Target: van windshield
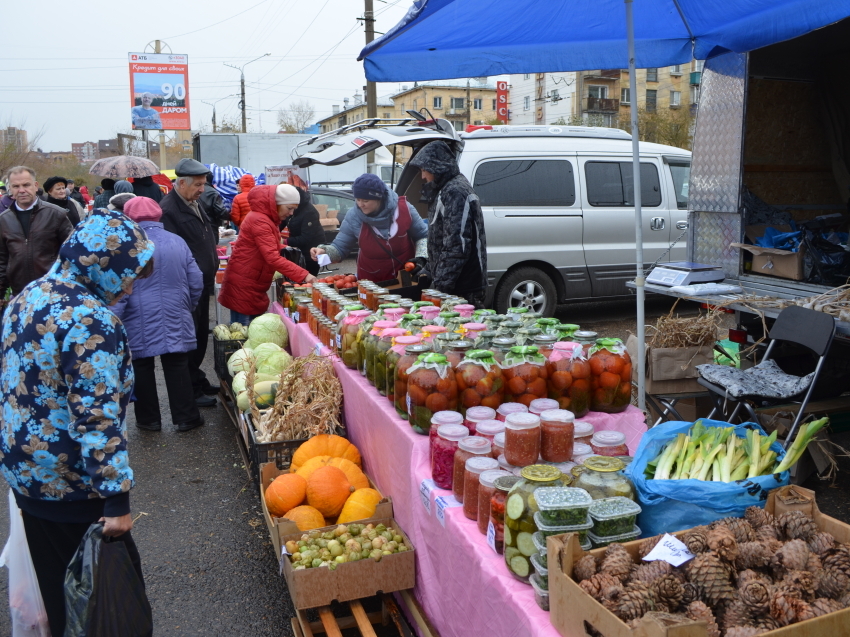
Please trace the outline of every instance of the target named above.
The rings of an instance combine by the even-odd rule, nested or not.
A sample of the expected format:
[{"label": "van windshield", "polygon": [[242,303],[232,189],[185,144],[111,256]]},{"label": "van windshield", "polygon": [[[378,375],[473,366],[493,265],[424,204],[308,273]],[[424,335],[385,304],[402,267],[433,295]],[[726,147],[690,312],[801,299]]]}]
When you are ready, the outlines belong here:
[{"label": "van windshield", "polygon": [[690,164],[670,164],[670,168],[673,182],[678,209],[687,209],[688,205],[689,182]]}]

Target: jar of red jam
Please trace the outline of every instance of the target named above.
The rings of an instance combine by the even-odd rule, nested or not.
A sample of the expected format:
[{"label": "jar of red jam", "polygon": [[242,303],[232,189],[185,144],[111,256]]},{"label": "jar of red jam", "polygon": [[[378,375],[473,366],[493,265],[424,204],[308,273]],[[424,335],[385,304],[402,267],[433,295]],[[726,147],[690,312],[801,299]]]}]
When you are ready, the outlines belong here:
[{"label": "jar of red jam", "polygon": [[596,431],[591,440],[591,447],[594,454],[598,455],[614,457],[615,456],[629,456],[629,451],[626,442],[626,437],[624,433],[612,430]]},{"label": "jar of red jam", "polygon": [[492,443],[492,456],[497,459],[504,454],[505,438],[506,436],[504,430],[494,435]]},{"label": "jar of red jam", "polygon": [[483,457],[475,456],[468,459],[465,464],[464,474],[463,497],[463,512],[466,517],[473,520],[477,520],[480,476],[484,471],[493,470],[498,470],[498,462],[489,456]]},{"label": "jar of red jam", "polygon": [[496,491],[494,482],[499,478],[513,475],[501,469],[491,469],[481,473],[479,477],[478,495],[477,518],[478,528],[480,533],[486,535],[491,513],[491,500]]},{"label": "jar of red jam", "polygon": [[539,416],[543,412],[549,410],[555,410],[559,409],[558,401],[547,398],[542,398],[531,401],[528,410],[531,413]]},{"label": "jar of red jam", "polygon": [[559,463],[571,460],[573,452],[574,416],[571,411],[556,409],[544,411],[540,414],[541,424],[541,457],[548,462]]},{"label": "jar of red jam", "polygon": [[524,467],[536,463],[540,454],[540,418],[532,414],[515,413],[508,416],[505,422],[506,426],[505,455],[507,461],[513,466]]},{"label": "jar of red jam", "polygon": [[457,450],[459,442],[468,436],[468,430],[461,425],[451,424],[432,428],[438,433],[431,439],[431,470],[432,478],[439,489],[451,489],[452,485],[454,466],[454,456]]},{"label": "jar of red jam", "polygon": [[508,415],[516,413],[528,413],[528,407],[520,403],[504,403],[497,408],[497,419],[505,422]]},{"label": "jar of red jam", "polygon": [[[438,434],[439,427],[446,425],[463,425],[463,417],[459,412],[446,410],[434,413],[431,419],[431,425],[428,433],[429,437],[429,448],[433,451],[435,440]],[[467,436],[474,435],[474,432],[469,432],[468,428],[464,427],[467,429]]]},{"label": "jar of red jam", "polygon": [[589,446],[595,430],[593,424],[585,421],[576,420],[574,423],[574,444],[578,443],[582,443]]},{"label": "jar of red jam", "polygon": [[477,432],[477,424],[482,421],[491,420],[495,419],[496,413],[492,408],[479,406],[466,409],[463,423],[470,431],[471,435],[479,435]]},{"label": "jar of red jam", "polygon": [[464,476],[466,461],[473,457],[489,457],[491,452],[491,445],[489,440],[474,436],[469,436],[459,441],[458,448],[455,453],[453,463],[452,492],[458,501],[463,502]]},{"label": "jar of red jam", "polygon": [[[487,438],[493,442],[496,434],[504,432],[505,426],[505,422],[497,420],[494,417],[489,419],[479,419],[475,424],[476,435]],[[469,409],[467,412],[467,419],[469,416]],[[495,417],[495,410],[493,414]]]},{"label": "jar of red jam", "polygon": [[494,525],[495,539],[494,545],[497,553],[501,555],[504,551],[504,533],[505,505],[508,493],[511,489],[521,478],[517,476],[511,475],[497,478],[494,482],[495,491],[491,499],[490,506],[490,524]]}]

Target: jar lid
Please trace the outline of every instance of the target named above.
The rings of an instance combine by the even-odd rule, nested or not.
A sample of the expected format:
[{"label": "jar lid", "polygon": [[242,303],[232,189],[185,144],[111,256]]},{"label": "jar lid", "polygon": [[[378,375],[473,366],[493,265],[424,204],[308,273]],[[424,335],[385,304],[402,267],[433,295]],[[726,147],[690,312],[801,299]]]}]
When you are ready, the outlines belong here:
[{"label": "jar lid", "polygon": [[599,446],[616,446],[625,444],[626,438],[625,434],[619,431],[607,430],[602,431],[597,431],[593,436],[591,440],[591,444]]},{"label": "jar lid", "polygon": [[507,472],[510,475],[505,475],[498,478],[494,481],[495,488],[499,491],[505,492],[509,492],[514,485],[520,480],[520,478]]},{"label": "jar lid", "polygon": [[574,332],[579,330],[580,326],[577,324],[559,323],[556,328],[557,330],[562,331],[572,331]]},{"label": "jar lid", "polygon": [[473,311],[475,310],[475,306],[470,304],[462,303],[454,306],[454,309],[459,312],[466,311]]},{"label": "jar lid", "polygon": [[[494,436],[494,444],[495,442],[495,438],[499,433],[504,434],[505,422],[493,419],[481,419],[476,422],[476,433],[482,435],[487,435]],[[473,409],[481,409],[479,408],[471,408],[467,410],[467,417],[469,417],[469,412]],[[485,407],[483,409],[491,409]]]},{"label": "jar lid", "polygon": [[394,338],[397,345],[408,345],[417,344],[421,342],[421,337],[417,335],[402,335]]},{"label": "jar lid", "polygon": [[432,416],[430,423],[433,425],[438,425],[463,424],[463,417],[459,412],[448,410],[435,412]]},{"label": "jar lid", "polygon": [[[491,469],[481,472],[479,479],[479,484],[486,487],[493,487],[496,480],[502,477],[514,477],[510,472],[500,469]],[[498,463],[495,459],[494,461],[498,466]]]},{"label": "jar lid", "polygon": [[[505,445],[505,433],[506,432],[502,431],[494,435],[493,446],[499,447],[503,449]],[[503,426],[505,424],[498,420]]]},{"label": "jar lid", "polygon": [[554,345],[557,341],[557,337],[553,335],[545,334],[539,334],[534,337],[533,342],[538,345]]},{"label": "jar lid", "polygon": [[558,480],[561,476],[561,471],[555,467],[546,465],[530,465],[522,469],[521,475],[524,479],[535,482],[542,482]]},{"label": "jar lid", "polygon": [[515,346],[511,347],[510,351],[512,354],[523,355],[534,355],[539,353],[537,347],[531,346]]},{"label": "jar lid", "polygon": [[439,317],[445,319],[458,317],[460,316],[459,312],[448,311],[444,311],[439,313]]},{"label": "jar lid", "polygon": [[466,460],[465,469],[471,473],[479,474],[488,470],[498,470],[498,461],[488,456],[475,456]]},{"label": "jar lid", "polygon": [[537,327],[525,327],[517,330],[517,332],[526,335],[542,335],[542,330]]},{"label": "jar lid", "polygon": [[472,322],[464,324],[464,328],[468,331],[481,331],[486,329],[486,324],[482,323]]},{"label": "jar lid", "polygon": [[523,327],[523,323],[513,320],[507,320],[502,323],[502,327],[509,329],[518,329]]},{"label": "jar lid", "polygon": [[378,320],[373,324],[373,328],[378,329],[383,329],[396,328],[397,322],[393,320]]},{"label": "jar lid", "polygon": [[[417,301],[413,302],[413,307],[417,309],[428,306],[434,307],[432,302],[430,301]],[[424,290],[423,293],[427,294],[431,290]]]},{"label": "jar lid", "polygon": [[613,472],[623,470],[625,466],[623,462],[615,457],[603,456],[592,456],[584,461],[584,466],[588,469],[600,472]]},{"label": "jar lid", "polygon": [[487,361],[491,363],[494,362],[493,354],[490,350],[482,349],[474,349],[466,352],[465,360],[482,360]]},{"label": "jar lid", "polygon": [[382,303],[378,306],[380,310],[392,309],[400,309],[399,305],[395,303]]},{"label": "jar lid", "polygon": [[349,305],[344,305],[342,309],[350,313],[356,311],[360,311],[364,309],[364,306],[360,304],[351,304]]},{"label": "jar lid", "polygon": [[594,425],[586,421],[576,420],[574,423],[574,438],[581,438],[593,435],[594,431]]},{"label": "jar lid", "polygon": [[489,440],[485,438],[477,436],[468,436],[459,442],[459,449],[478,455],[490,454],[491,450],[491,444]]},{"label": "jar lid", "polygon": [[[445,364],[447,360],[445,356],[437,353],[423,353],[418,358],[418,362],[421,362],[429,364],[436,364],[440,365]],[[414,346],[408,346],[411,347],[416,347]]]},{"label": "jar lid", "polygon": [[384,312],[385,315],[392,317],[393,320],[398,320],[406,313],[405,309],[398,306],[391,308],[386,308]]},{"label": "jar lid", "polygon": [[577,442],[573,442],[573,457],[585,455],[592,455],[593,453],[591,446],[585,443]]},{"label": "jar lid", "polygon": [[407,331],[401,328],[393,327],[382,330],[380,337],[382,339],[389,339],[394,338],[403,337],[407,335]]},{"label": "jar lid", "polygon": [[531,401],[528,408],[530,413],[540,415],[542,411],[552,410],[556,410],[560,407],[558,401],[547,398],[538,398]]},{"label": "jar lid", "polygon": [[458,341],[462,340],[462,336],[456,333],[447,331],[437,335],[436,338],[441,341]]},{"label": "jar lid", "polygon": [[437,435],[442,438],[449,441],[460,441],[469,436],[469,430],[465,426],[457,424],[445,424],[438,427],[437,431]]},{"label": "jar lid", "polygon": [[525,307],[513,307],[508,309],[508,313],[511,314],[524,314],[528,312],[529,312],[529,308]]},{"label": "jar lid", "polygon": [[507,416],[511,414],[520,413],[528,413],[528,407],[521,403],[504,403],[498,407],[497,411],[499,415]]},{"label": "jar lid", "polygon": [[505,423],[506,425],[506,429],[519,430],[525,430],[539,427],[540,423],[540,418],[536,415],[528,413],[511,413],[507,415]]},{"label": "jar lid", "polygon": [[437,334],[446,332],[447,328],[445,326],[427,325],[422,328],[422,331],[427,332],[431,334]]},{"label": "jar lid", "polygon": [[570,423],[574,421],[574,415],[571,411],[559,409],[550,409],[539,413],[541,421],[549,421]]},{"label": "jar lid", "polygon": [[405,346],[405,354],[420,354],[425,353],[430,351],[430,347],[426,344],[420,343]]},{"label": "jar lid", "polygon": [[473,314],[474,316],[489,315],[495,315],[497,314],[495,310],[490,308],[483,308],[481,309],[475,310]]},{"label": "jar lid", "polygon": [[516,339],[509,337],[498,337],[493,340],[493,346],[501,348],[512,348],[516,343]]},{"label": "jar lid", "polygon": [[421,314],[411,313],[406,313],[401,316],[401,320],[405,321],[418,320],[421,318]]},{"label": "jar lid", "polygon": [[454,342],[450,346],[453,350],[460,349],[469,349],[474,347],[474,342],[469,340],[458,340]]},{"label": "jar lid", "polygon": [[555,318],[540,318],[536,320],[537,325],[546,326],[553,326],[559,324],[559,320]]},{"label": "jar lid", "polygon": [[593,331],[585,330],[579,330],[573,333],[573,337],[580,338],[588,340],[592,339],[595,341],[599,333]]},{"label": "jar lid", "polygon": [[[466,412],[466,419],[478,423],[482,421],[489,421],[496,418],[496,411],[489,407],[483,406],[469,407]],[[500,422],[494,420],[492,422]]]},{"label": "jar lid", "polygon": [[492,322],[497,323],[501,323],[510,319],[506,315],[493,314],[489,314],[484,316],[483,320],[488,323]]},{"label": "jar lid", "polygon": [[500,467],[505,470],[509,472],[513,475],[518,475],[518,471],[522,468],[510,464],[507,460],[504,454],[500,454],[498,458],[498,462]]}]

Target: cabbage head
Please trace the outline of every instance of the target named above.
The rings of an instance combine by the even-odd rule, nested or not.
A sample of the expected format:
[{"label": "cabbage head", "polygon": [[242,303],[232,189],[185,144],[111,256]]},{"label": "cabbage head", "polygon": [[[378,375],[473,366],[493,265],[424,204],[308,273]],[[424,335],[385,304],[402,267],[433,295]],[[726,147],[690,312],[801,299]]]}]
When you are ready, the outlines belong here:
[{"label": "cabbage head", "polygon": [[[232,388],[235,395],[239,394],[247,389],[247,371],[240,371],[233,377]],[[264,381],[275,381],[279,380],[279,374],[269,374],[255,373],[255,384]]]},{"label": "cabbage head", "polygon": [[266,313],[254,319],[250,324],[248,330],[248,336],[252,344],[273,343],[284,349],[288,344],[288,334],[285,326],[280,316],[274,313]]},{"label": "cabbage head", "polygon": [[234,376],[241,371],[247,372],[250,368],[251,363],[254,358],[254,353],[252,349],[243,347],[232,354],[228,361],[227,366],[229,373]]},{"label": "cabbage head", "polygon": [[280,347],[272,343],[264,343],[259,345],[254,349],[254,353],[256,360],[256,370],[258,374],[268,374],[278,376],[291,363],[291,356]]}]

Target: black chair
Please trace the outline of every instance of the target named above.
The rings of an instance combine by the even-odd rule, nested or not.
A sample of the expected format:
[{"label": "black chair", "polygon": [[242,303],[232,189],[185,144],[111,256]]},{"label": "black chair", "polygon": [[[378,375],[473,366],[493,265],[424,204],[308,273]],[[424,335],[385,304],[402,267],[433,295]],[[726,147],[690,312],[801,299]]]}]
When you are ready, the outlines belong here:
[{"label": "black chair", "polygon": [[[794,422],[786,438],[786,447],[790,444],[797,428],[804,415],[835,334],[835,322],[832,315],[797,306],[789,306],[780,312],[769,333],[770,341],[761,363],[751,370],[731,370],[724,372],[734,376],[744,387],[749,377],[770,359],[778,342],[786,342],[798,344],[814,352],[818,358],[816,366],[809,383],[794,395],[775,398],[766,397],[755,393],[736,397],[729,396],[726,387],[711,382],[702,377],[697,379],[698,383],[708,389],[715,405],[709,417],[724,410],[724,403],[735,403],[735,407],[728,421],[732,422],[743,407],[753,422],[758,422],[757,415],[748,400],[756,400],[768,405],[775,405],[789,403],[799,403],[800,407]],[[774,377],[791,382],[799,382],[801,378],[779,371],[774,373]],[[700,373],[713,371],[702,368],[721,368],[722,366],[704,365],[699,367]]]}]

